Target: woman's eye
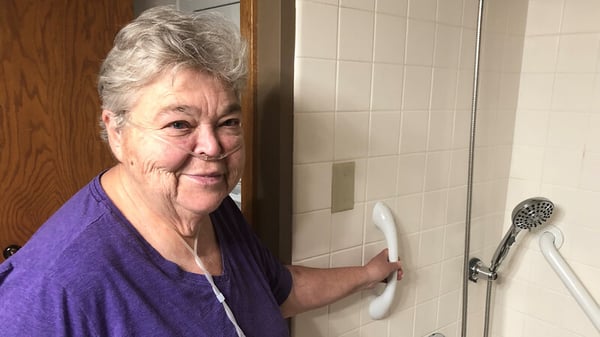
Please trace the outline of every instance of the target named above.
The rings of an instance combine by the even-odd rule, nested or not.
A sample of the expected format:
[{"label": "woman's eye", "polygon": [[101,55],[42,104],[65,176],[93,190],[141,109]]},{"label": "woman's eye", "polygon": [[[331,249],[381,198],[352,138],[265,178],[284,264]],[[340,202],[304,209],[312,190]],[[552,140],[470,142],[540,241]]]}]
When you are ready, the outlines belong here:
[{"label": "woman's eye", "polygon": [[190,123],[184,120],[181,120],[172,122],[166,124],[163,130],[164,135],[169,136],[175,137],[179,137],[186,136],[193,132],[194,128]]},{"label": "woman's eye", "polygon": [[228,127],[237,127],[241,126],[241,120],[237,118],[231,118],[233,119],[228,119],[223,122],[222,125]]},{"label": "woman's eye", "polygon": [[169,127],[175,129],[181,130],[185,129],[190,128],[190,124],[184,121],[176,121],[171,123],[170,123]]}]

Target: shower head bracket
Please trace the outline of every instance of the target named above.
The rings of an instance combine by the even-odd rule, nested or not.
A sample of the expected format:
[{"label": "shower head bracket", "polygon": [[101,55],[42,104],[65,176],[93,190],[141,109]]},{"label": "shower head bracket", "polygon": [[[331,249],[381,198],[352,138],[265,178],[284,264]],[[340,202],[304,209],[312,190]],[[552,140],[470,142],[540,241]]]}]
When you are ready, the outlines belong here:
[{"label": "shower head bracket", "polygon": [[496,272],[491,270],[486,266],[484,264],[479,258],[471,258],[469,262],[469,280],[476,283],[478,279],[484,279],[488,281],[492,281],[496,280],[498,276]]}]

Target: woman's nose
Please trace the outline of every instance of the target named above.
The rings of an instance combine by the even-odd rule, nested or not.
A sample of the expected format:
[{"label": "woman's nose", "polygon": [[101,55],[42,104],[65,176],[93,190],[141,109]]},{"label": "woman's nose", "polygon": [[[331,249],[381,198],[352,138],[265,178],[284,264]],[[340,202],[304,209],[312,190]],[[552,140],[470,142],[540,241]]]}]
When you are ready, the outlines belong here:
[{"label": "woman's nose", "polygon": [[221,154],[222,150],[219,138],[218,139],[217,134],[213,128],[209,126],[201,126],[196,131],[196,142],[194,150],[196,154],[208,157],[215,157]]}]

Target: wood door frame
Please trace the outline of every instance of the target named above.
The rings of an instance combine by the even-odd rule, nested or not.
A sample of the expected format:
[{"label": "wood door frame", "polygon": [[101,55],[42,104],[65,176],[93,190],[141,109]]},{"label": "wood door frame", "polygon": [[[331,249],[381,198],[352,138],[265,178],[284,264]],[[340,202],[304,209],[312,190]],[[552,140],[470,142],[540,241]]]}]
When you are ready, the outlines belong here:
[{"label": "wood door frame", "polygon": [[242,178],[242,210],[255,231],[268,248],[284,263],[291,263],[292,191],[293,184],[292,169],[293,135],[293,85],[295,30],[295,1],[264,0],[240,0],[240,28],[249,45],[249,75],[248,84],[242,95],[242,108],[245,113],[243,122],[246,128],[246,162],[244,174]]}]

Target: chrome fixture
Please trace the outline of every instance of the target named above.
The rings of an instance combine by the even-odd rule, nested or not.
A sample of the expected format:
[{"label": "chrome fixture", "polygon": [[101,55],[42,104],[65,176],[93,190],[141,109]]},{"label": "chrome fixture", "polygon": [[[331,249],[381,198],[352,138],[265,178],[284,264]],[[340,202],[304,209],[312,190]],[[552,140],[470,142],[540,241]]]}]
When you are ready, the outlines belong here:
[{"label": "chrome fixture", "polygon": [[469,271],[470,269],[469,280],[477,283],[477,280],[481,278],[489,281],[493,281],[497,279],[497,273],[484,265],[482,261],[478,258],[471,258],[469,262]]},{"label": "chrome fixture", "polygon": [[484,265],[478,258],[471,258],[469,262],[469,275],[468,280],[475,282],[481,278],[487,280],[485,314],[483,337],[488,337],[490,328],[491,297],[493,281],[497,278],[497,271],[507,255],[511,247],[514,243],[519,232],[524,229],[531,229],[541,225],[549,219],[553,212],[554,208],[554,204],[548,199],[541,197],[537,197],[524,200],[515,207],[512,213],[512,225],[501,241],[494,254],[489,268]]},{"label": "chrome fixture", "polygon": [[524,229],[531,229],[541,225],[549,219],[552,214],[555,205],[548,199],[540,197],[524,200],[515,207],[512,213],[512,225],[503,238],[496,250],[491,260],[490,267],[486,267],[480,259],[476,258],[471,258],[469,262],[469,280],[475,282],[481,278],[490,281],[497,279],[497,271],[507,255],[511,247],[514,243],[519,232]]},{"label": "chrome fixture", "polygon": [[469,258],[471,235],[472,208],[475,153],[476,125],[478,108],[480,63],[481,53],[482,31],[484,12],[484,0],[478,0],[477,22],[476,27],[475,47],[471,110],[470,121],[469,146],[468,155],[467,182],[465,225],[465,232],[463,262],[462,295],[461,331],[459,336],[463,337],[467,337],[467,328],[469,277],[471,272],[469,268],[470,264]]},{"label": "chrome fixture", "polygon": [[524,229],[531,229],[541,225],[549,219],[552,214],[555,205],[549,200],[542,197],[537,198],[531,198],[523,201],[516,206],[512,213],[512,225],[511,227],[504,237],[493,255],[490,266],[490,270],[494,272],[499,268],[502,262],[507,255],[510,248],[515,241],[518,233]]}]

